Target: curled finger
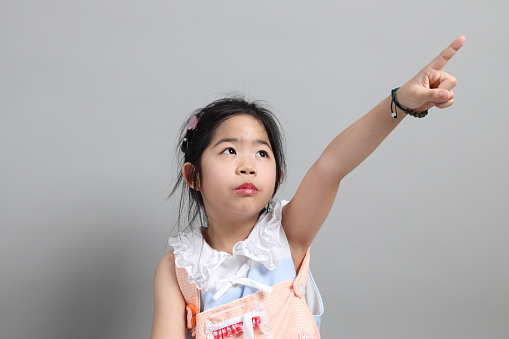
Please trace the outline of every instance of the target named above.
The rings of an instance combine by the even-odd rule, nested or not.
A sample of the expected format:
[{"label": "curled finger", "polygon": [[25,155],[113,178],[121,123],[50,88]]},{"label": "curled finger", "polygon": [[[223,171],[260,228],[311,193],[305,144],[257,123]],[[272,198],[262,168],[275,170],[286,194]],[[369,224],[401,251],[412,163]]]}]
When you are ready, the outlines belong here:
[{"label": "curled finger", "polygon": [[457,84],[457,79],[449,73],[442,71],[440,75],[440,79],[438,81],[437,88],[442,89],[452,90]]},{"label": "curled finger", "polygon": [[434,106],[440,109],[446,108],[451,106],[452,104],[453,106],[454,100],[455,99],[451,99],[445,102],[441,103],[434,104],[436,105]]}]

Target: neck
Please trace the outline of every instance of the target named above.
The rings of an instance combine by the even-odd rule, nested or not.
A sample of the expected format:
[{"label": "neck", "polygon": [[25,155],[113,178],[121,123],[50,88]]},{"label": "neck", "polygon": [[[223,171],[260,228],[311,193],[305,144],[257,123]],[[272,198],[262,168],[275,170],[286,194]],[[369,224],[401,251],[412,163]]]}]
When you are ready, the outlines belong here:
[{"label": "neck", "polygon": [[214,220],[210,218],[208,220],[208,227],[205,232],[204,237],[210,247],[218,251],[222,251],[231,254],[234,246],[238,242],[244,240],[248,237],[255,225],[259,217],[240,220]]}]

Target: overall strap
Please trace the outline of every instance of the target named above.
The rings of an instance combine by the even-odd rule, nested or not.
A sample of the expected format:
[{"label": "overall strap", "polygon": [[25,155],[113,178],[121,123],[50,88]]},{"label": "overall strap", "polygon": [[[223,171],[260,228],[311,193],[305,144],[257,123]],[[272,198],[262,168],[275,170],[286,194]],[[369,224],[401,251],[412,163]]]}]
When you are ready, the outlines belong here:
[{"label": "overall strap", "polygon": [[310,252],[309,248],[303,260],[298,273],[296,277],[293,281],[292,286],[294,293],[297,297],[301,298],[305,295],[306,291],[306,285],[308,278],[309,272]]},{"label": "overall strap", "polygon": [[196,306],[197,310],[200,311],[200,292],[195,284],[191,284],[188,279],[188,275],[186,270],[182,268],[175,266],[177,279],[181,292],[185,300],[186,304],[190,304]]}]

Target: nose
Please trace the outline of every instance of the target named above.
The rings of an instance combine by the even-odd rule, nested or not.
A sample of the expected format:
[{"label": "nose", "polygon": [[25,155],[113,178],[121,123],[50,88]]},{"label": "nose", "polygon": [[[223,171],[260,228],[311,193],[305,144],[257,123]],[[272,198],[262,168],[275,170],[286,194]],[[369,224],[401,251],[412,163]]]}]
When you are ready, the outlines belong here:
[{"label": "nose", "polygon": [[237,170],[237,173],[241,175],[255,175],[256,173],[256,171],[254,167],[250,165],[244,164],[242,165],[240,165]]}]

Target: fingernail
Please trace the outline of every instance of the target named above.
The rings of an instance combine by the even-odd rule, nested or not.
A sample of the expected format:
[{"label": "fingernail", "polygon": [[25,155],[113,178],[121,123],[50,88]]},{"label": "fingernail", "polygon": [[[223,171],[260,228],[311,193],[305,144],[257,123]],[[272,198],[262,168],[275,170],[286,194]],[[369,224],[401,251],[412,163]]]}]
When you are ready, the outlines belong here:
[{"label": "fingernail", "polygon": [[449,96],[448,91],[444,90],[440,92],[440,95],[441,99],[448,99]]}]

